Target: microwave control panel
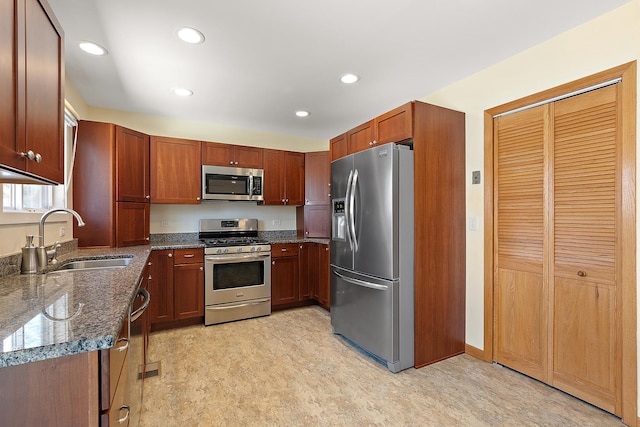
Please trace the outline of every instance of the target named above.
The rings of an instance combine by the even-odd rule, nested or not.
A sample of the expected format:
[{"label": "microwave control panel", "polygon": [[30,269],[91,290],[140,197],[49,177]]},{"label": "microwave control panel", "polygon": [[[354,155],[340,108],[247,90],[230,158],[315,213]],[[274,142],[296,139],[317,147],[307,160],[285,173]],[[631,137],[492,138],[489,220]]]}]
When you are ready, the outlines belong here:
[{"label": "microwave control panel", "polygon": [[262,177],[255,177],[254,175],[253,180],[253,186],[252,195],[261,195],[262,193]]}]

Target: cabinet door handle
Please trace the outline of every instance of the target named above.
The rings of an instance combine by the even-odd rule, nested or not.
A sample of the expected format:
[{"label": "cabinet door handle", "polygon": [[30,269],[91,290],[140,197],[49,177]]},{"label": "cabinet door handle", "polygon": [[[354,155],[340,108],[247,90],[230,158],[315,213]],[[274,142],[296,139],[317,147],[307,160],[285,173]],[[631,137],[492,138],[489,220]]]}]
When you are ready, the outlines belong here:
[{"label": "cabinet door handle", "polygon": [[229,164],[232,165],[235,163],[232,161],[230,161]]},{"label": "cabinet door handle", "polygon": [[579,270],[577,273],[578,276],[581,277],[585,277],[587,276],[587,272],[582,270]]},{"label": "cabinet door handle", "polygon": [[235,161],[234,164],[237,165],[238,165],[238,161]]},{"label": "cabinet door handle", "polygon": [[150,195],[146,195],[145,197],[148,201],[150,199]]},{"label": "cabinet door handle", "polygon": [[174,257],[173,256],[172,252],[171,254],[170,252],[167,256],[170,258]]},{"label": "cabinet door handle", "polygon": [[331,248],[327,247],[326,246],[325,251],[329,251],[330,249]]},{"label": "cabinet door handle", "polygon": [[198,269],[201,271],[203,271],[203,267],[202,266]]},{"label": "cabinet door handle", "polygon": [[146,237],[145,239],[146,241],[150,241],[150,237]]},{"label": "cabinet door handle", "polygon": [[118,422],[118,424],[122,424],[126,422],[128,420],[130,413],[130,407],[127,405],[123,405],[120,407],[120,411],[125,410],[126,410],[126,413],[124,417],[119,419]]},{"label": "cabinet door handle", "polygon": [[272,261],[272,265],[275,265],[277,263],[274,261]]},{"label": "cabinet door handle", "polygon": [[200,197],[196,197],[196,200],[199,201],[202,199]]},{"label": "cabinet door handle", "polygon": [[117,340],[117,343],[122,342],[126,343],[125,344],[121,346],[116,348],[116,349],[118,352],[122,352],[128,349],[129,345],[129,339],[125,338],[121,338]]},{"label": "cabinet door handle", "polygon": [[300,245],[299,248],[302,249],[303,249],[303,245]]},{"label": "cabinet door handle", "polygon": [[42,157],[40,153],[36,153],[35,156],[34,161],[35,159],[36,163],[41,163],[42,161]]},{"label": "cabinet door handle", "polygon": [[150,267],[153,263],[152,262],[148,262],[148,264]]},{"label": "cabinet door handle", "polygon": [[19,153],[20,157],[29,159],[30,160],[34,160],[35,156],[34,152],[31,150],[26,151],[28,152],[21,152]]}]

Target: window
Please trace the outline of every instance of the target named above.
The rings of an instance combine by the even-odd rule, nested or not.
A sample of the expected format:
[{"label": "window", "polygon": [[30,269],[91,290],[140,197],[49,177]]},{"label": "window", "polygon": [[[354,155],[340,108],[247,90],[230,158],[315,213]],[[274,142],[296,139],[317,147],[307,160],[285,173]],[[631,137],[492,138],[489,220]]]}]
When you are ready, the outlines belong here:
[{"label": "window", "polygon": [[72,149],[74,146],[74,138],[75,134],[74,129],[77,124],[75,119],[68,110],[65,110],[65,123],[64,146],[65,164],[65,185],[54,186],[50,185],[10,184],[4,183],[2,187],[3,199],[3,207],[2,212],[10,215],[30,213],[41,213],[52,208],[63,207],[67,207],[67,203],[66,196],[70,178],[70,170],[71,166],[68,160],[73,157]]}]

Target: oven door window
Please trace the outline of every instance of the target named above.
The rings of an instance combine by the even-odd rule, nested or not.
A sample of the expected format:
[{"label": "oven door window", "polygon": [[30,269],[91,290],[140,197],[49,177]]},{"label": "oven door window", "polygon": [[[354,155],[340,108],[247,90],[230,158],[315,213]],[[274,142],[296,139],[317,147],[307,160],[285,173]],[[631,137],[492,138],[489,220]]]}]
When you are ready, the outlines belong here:
[{"label": "oven door window", "polygon": [[249,185],[249,176],[243,176],[212,174],[206,174],[206,194],[213,194],[236,195],[248,195]]},{"label": "oven door window", "polygon": [[251,286],[262,285],[265,283],[264,278],[264,260],[237,263],[213,264],[213,290],[219,290],[230,289]]}]

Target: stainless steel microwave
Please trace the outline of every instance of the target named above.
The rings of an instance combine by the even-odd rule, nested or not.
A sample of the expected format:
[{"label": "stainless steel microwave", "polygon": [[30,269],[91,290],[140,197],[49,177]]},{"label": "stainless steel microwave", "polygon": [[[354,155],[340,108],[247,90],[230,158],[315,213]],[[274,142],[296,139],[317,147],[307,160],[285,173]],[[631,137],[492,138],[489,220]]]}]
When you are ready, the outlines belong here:
[{"label": "stainless steel microwave", "polygon": [[263,179],[264,171],[261,169],[251,169],[217,166],[202,165],[202,200],[233,200],[256,201],[263,201]]}]

